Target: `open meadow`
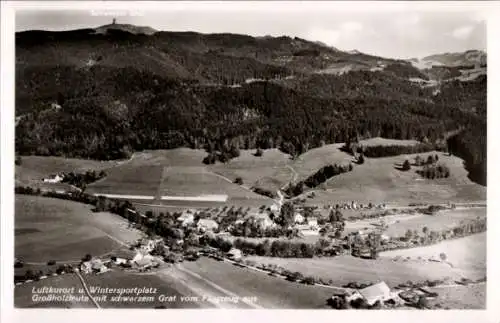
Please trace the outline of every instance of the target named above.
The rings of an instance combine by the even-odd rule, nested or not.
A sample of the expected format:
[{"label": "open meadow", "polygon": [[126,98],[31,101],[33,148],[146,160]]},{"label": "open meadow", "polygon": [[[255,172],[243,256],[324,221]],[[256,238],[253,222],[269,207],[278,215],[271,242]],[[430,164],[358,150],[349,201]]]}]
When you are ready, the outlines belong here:
[{"label": "open meadow", "polygon": [[125,220],[108,213],[93,213],[89,205],[69,201],[37,196],[16,195],[15,200],[15,256],[25,262],[45,263],[51,260],[62,262],[78,260],[88,253],[95,256],[105,254],[122,247],[128,243],[136,240],[141,236],[139,232],[126,228],[127,224]]},{"label": "open meadow", "polygon": [[[75,171],[87,169],[105,169],[107,177],[87,186],[88,193],[98,193],[147,196],[156,197],[155,202],[160,201],[159,197],[163,195],[176,196],[191,196],[228,194],[228,203],[252,206],[267,199],[252,192],[248,189],[255,186],[275,191],[289,183],[305,179],[326,165],[337,163],[346,164],[354,161],[352,156],[340,150],[342,142],[311,149],[292,161],[289,156],[276,149],[264,150],[261,157],[254,156],[255,150],[240,150],[240,156],[224,164],[205,165],[201,162],[206,155],[205,151],[185,148],[137,152],[129,160],[117,162],[102,162],[54,157],[23,157],[23,165],[16,168],[16,179],[20,182],[44,177],[40,174],[47,174],[59,171]],[[412,203],[435,203],[481,201],[486,200],[486,188],[473,182],[468,178],[462,159],[439,152],[418,154],[425,159],[430,154],[439,156],[439,161],[450,167],[450,177],[432,180],[425,179],[416,173],[416,166],[407,172],[397,169],[406,159],[413,160],[417,154],[382,158],[365,158],[365,163],[361,165],[354,164],[353,171],[335,176],[314,189],[309,189],[297,198],[304,198],[314,191],[315,197],[306,199],[309,205],[333,204],[354,201],[361,203],[381,203],[401,205]],[[365,145],[414,145],[419,143],[413,140],[396,140],[380,138],[372,138],[360,141]],[[242,186],[232,183],[239,176],[244,181]],[[41,167],[36,167],[35,163],[40,163]],[[179,203],[169,203],[184,207]]]},{"label": "open meadow", "polygon": [[439,295],[435,299],[429,300],[430,305],[434,307],[437,303],[443,309],[452,309],[456,310],[463,309],[485,309],[486,305],[487,283],[480,283],[471,285],[463,286],[458,285],[456,286],[448,286],[429,288],[430,292],[435,292]]},{"label": "open meadow", "polygon": [[389,227],[384,230],[384,234],[393,237],[400,237],[404,236],[407,230],[416,230],[421,234],[424,227],[431,231],[435,231],[439,232],[457,227],[463,221],[475,220],[477,217],[484,218],[486,215],[486,208],[469,208],[467,209],[444,210],[438,212],[434,215],[420,214],[395,214],[372,219],[366,219],[354,221],[346,221],[345,232],[347,233],[362,230],[366,230],[375,229],[377,225],[383,223]]},{"label": "open meadow", "polygon": [[[411,203],[435,203],[481,201],[486,200],[486,188],[471,181],[467,176],[467,172],[464,168],[463,160],[457,157],[438,152],[415,154],[381,158],[366,158],[363,165],[355,165],[353,171],[341,174],[330,179],[315,190],[315,198],[307,198],[307,204],[315,205],[322,204],[333,204],[354,201],[361,203],[381,203],[407,205]],[[408,171],[402,171],[397,169],[407,158],[410,162],[418,155],[425,157],[430,154],[439,156],[439,161],[447,165],[450,170],[450,177],[432,180],[423,178],[415,172],[415,167]],[[303,198],[310,193],[305,192]]]},{"label": "open meadow", "polygon": [[397,250],[388,251],[379,253],[381,258],[392,259],[396,257],[405,258],[409,257],[413,261],[421,259],[420,263],[425,260],[432,259],[439,260],[441,252],[446,255],[446,261],[449,267],[453,272],[461,277],[472,279],[480,279],[486,277],[487,258],[486,256],[487,250],[486,243],[487,233],[479,233],[467,237],[444,241],[433,245]]},{"label": "open meadow", "polygon": [[286,166],[292,163],[289,155],[282,152],[276,149],[263,150],[263,155],[259,157],[254,156],[256,150],[240,150],[240,156],[235,158],[224,164],[218,163],[209,167],[210,170],[214,172],[230,179],[233,181],[239,177],[243,180],[244,185],[251,187],[254,186],[275,191],[289,182],[293,175],[291,170]]},{"label": "open meadow", "polygon": [[253,256],[245,258],[263,264],[274,264],[291,271],[297,271],[307,276],[311,276],[333,281],[335,285],[340,286],[352,282],[370,282],[385,281],[388,285],[393,287],[408,281],[417,281],[443,279],[447,278],[456,279],[459,277],[447,264],[432,262],[425,263],[413,261],[400,261],[396,262],[389,258],[380,257],[378,260],[372,260],[357,258],[350,256],[345,256],[314,258],[302,259],[304,258],[281,258]]}]

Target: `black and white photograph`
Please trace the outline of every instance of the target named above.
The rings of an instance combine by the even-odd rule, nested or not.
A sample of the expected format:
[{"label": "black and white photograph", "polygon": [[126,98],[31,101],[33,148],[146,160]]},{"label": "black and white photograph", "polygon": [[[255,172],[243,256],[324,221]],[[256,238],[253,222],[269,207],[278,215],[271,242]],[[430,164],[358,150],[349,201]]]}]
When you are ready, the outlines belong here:
[{"label": "black and white photograph", "polygon": [[496,125],[487,122],[488,44],[488,10],[471,5],[464,10],[442,2],[437,10],[393,3],[396,10],[364,10],[331,2],[307,6],[303,2],[249,3],[239,1],[222,4],[162,3],[156,8],[136,3],[119,7],[17,6],[13,18],[12,121],[2,114],[2,124],[11,123],[12,157],[1,171],[12,168],[11,200],[12,222],[11,262],[1,263],[11,269],[13,308],[18,309],[262,309],[341,310],[486,310],[489,277],[487,244],[487,131]]}]

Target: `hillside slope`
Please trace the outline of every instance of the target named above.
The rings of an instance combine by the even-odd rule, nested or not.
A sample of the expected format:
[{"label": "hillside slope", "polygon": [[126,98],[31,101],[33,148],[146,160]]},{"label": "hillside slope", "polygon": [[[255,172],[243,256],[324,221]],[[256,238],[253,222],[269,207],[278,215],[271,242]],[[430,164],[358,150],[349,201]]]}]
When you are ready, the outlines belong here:
[{"label": "hillside slope", "polygon": [[16,33],[16,152],[26,155],[32,154],[101,159],[127,158],[132,151],[147,149],[168,149],[185,146],[223,152],[240,148],[278,148],[293,156],[325,143],[343,142],[355,136],[366,137],[379,136],[397,139],[440,139],[446,132],[462,128],[476,128],[485,116],[486,78],[441,87],[439,95],[412,82],[411,78],[427,79],[427,75],[407,62],[357,53],[349,53],[318,43],[290,37],[255,37],[231,34],[203,34],[191,32],[153,32],[146,28],[121,25],[119,29],[108,27],[60,32],[30,31]]}]

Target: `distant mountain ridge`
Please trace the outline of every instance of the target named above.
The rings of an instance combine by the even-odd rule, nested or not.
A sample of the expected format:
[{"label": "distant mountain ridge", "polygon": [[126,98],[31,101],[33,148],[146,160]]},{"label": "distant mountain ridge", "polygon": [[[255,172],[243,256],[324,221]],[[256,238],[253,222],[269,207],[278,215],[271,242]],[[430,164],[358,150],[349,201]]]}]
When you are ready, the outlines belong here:
[{"label": "distant mountain ridge", "polygon": [[109,32],[107,31],[111,29],[114,30],[119,30],[128,32],[132,34],[138,34],[151,35],[157,32],[158,31],[153,28],[148,26],[138,26],[130,24],[121,24],[114,23],[106,25],[105,25],[95,28],[96,33],[104,33]]},{"label": "distant mountain ridge", "polygon": [[485,51],[477,50],[469,50],[464,52],[446,53],[430,55],[425,57],[421,59],[414,58],[407,60],[410,62],[416,67],[421,69],[430,68],[434,66],[457,67],[486,66],[487,62],[487,55]]}]

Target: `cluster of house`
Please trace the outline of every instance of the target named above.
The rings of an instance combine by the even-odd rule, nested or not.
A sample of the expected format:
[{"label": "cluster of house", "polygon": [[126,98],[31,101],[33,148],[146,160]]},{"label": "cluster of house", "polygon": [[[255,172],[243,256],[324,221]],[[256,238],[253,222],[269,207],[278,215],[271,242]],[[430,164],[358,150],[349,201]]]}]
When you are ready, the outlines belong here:
[{"label": "cluster of house", "polygon": [[296,213],[294,216],[295,228],[299,230],[299,234],[305,236],[311,236],[318,235],[320,227],[319,228],[318,222],[316,218],[307,218],[307,219],[299,213]]},{"label": "cluster of house", "polygon": [[351,203],[343,203],[339,204],[339,209],[349,210],[353,210],[372,209],[384,209],[386,208],[386,204],[373,204],[371,203],[367,204],[357,203],[354,201],[349,202]]},{"label": "cluster of house", "polygon": [[[201,218],[196,223],[197,229],[202,232],[215,231],[217,230],[219,226],[217,222],[215,220],[211,219]],[[195,212],[192,210],[185,210],[176,220],[183,226],[189,226],[195,223]]]},{"label": "cluster of house", "polygon": [[135,248],[135,253],[133,257],[111,257],[111,259],[105,261],[98,258],[93,258],[87,261],[83,261],[80,266],[80,271],[85,274],[90,274],[94,273],[97,274],[107,272],[112,264],[120,266],[126,266],[139,271],[144,271],[153,268],[158,267],[162,262],[161,258],[154,256],[150,254],[163,239],[142,239],[139,243],[139,247]]}]

